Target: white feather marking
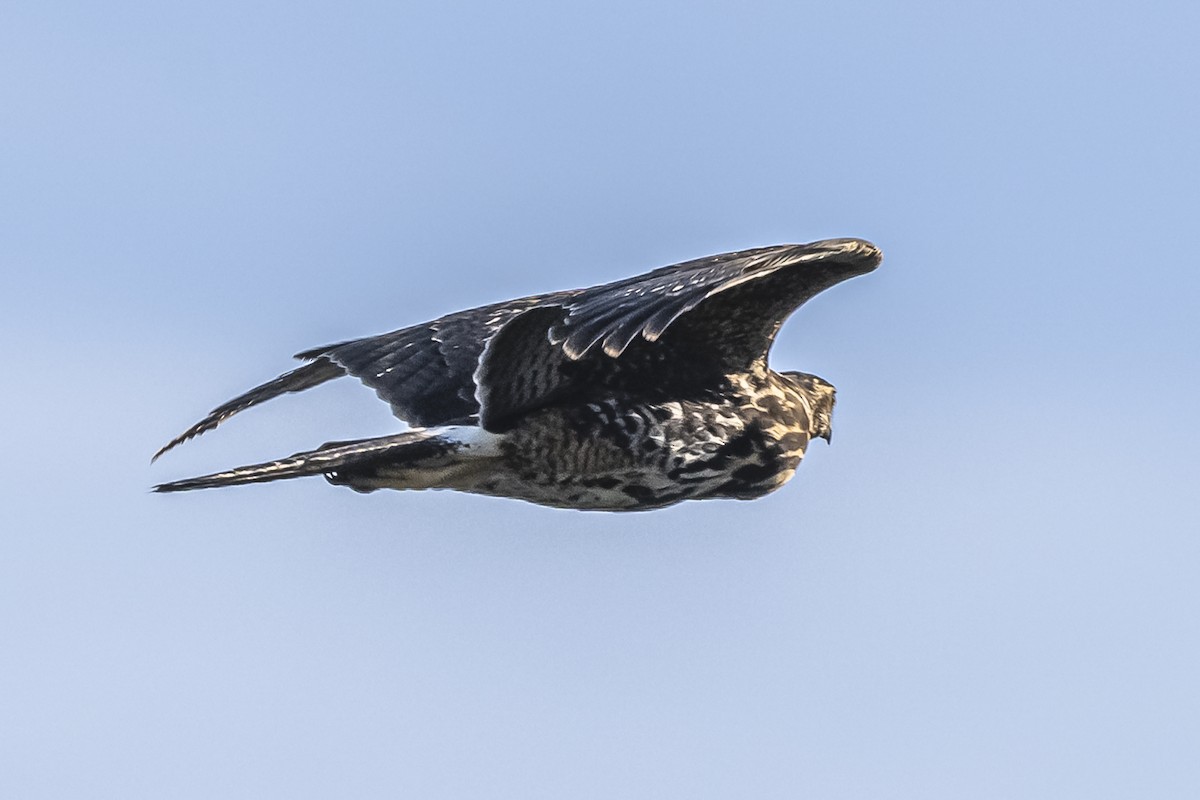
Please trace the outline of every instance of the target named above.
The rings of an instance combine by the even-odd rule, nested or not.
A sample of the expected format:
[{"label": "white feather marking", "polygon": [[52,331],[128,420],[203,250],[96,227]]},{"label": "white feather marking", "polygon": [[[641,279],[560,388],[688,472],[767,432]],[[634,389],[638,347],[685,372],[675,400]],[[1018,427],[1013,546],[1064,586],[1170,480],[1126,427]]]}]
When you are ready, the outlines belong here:
[{"label": "white feather marking", "polygon": [[505,434],[492,433],[476,426],[458,425],[460,426],[446,426],[428,429],[436,434],[460,445],[462,449],[469,451],[473,455],[484,457],[500,456],[500,443],[506,438]]}]

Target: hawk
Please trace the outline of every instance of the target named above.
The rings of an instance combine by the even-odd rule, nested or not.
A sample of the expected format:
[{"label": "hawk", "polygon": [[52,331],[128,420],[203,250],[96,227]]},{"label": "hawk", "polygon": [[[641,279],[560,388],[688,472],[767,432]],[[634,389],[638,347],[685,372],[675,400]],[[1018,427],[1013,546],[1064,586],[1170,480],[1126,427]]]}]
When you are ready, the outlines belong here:
[{"label": "hawk", "polygon": [[285,393],[303,391],[348,373],[372,388],[411,429],[390,436],[331,443],[275,461],[158,485],[155,491],[172,492],[316,475],[358,491],[436,488],[515,498],[553,507],[620,511],[662,508],[686,499],[721,498],[755,499],[777,489],[792,477],[812,438],[830,439],[835,387],[813,374],[770,370],[766,359],[777,331],[796,308],[826,288],[877,268],[882,252],[868,241],[845,238],[732,252],[689,261],[592,288],[543,294],[454,313],[425,324],[301,352],[305,364],[226,402],[162,448],[154,458],[244,410]]}]

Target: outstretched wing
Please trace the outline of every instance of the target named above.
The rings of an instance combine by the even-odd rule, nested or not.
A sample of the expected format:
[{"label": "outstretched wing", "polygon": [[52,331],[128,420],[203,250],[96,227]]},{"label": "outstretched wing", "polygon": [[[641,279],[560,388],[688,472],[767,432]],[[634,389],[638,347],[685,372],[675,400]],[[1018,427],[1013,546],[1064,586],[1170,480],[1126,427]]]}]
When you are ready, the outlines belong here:
[{"label": "outstretched wing", "polygon": [[507,323],[528,309],[560,300],[571,293],[534,296],[447,315],[429,323],[393,332],[314,349],[299,354],[300,359],[327,359],[377,391],[378,396],[390,404],[396,416],[418,426],[465,424],[478,413],[473,376],[486,342]]},{"label": "outstretched wing", "polygon": [[297,356],[311,361],[222,405],[161,449],[155,458],[180,443],[213,428],[240,411],[288,392],[302,391],[347,373],[360,379],[391,405],[395,415],[417,426],[470,423],[478,416],[485,427],[497,428],[514,415],[566,395],[604,388],[634,390],[647,394],[703,385],[722,375],[741,370],[764,356],[783,320],[804,301],[833,284],[875,268],[881,256],[872,244],[852,238],[797,245],[787,245],[723,254],[658,269],[647,274],[588,289],[538,295],[452,314],[422,325],[306,351]]},{"label": "outstretched wing", "polygon": [[669,266],[640,276],[586,290],[524,312],[500,330],[483,351],[476,380],[481,425],[499,431],[521,413],[565,397],[584,397],[602,390],[633,392],[641,396],[674,395],[719,385],[724,376],[744,372],[764,360],[778,330],[793,311],[816,294],[844,280],[873,270],[882,259],[876,246],[859,239],[838,239],[728,253]]},{"label": "outstretched wing", "polygon": [[654,343],[683,315],[700,309],[687,320],[690,334],[708,330],[721,337],[705,336],[701,342],[687,343],[687,351],[677,354],[686,358],[690,352],[720,358],[731,369],[744,368],[768,350],[775,333],[789,314],[813,296],[836,283],[873,270],[882,260],[878,248],[860,239],[836,239],[798,245],[783,245],[723,254],[666,267],[641,276],[583,291],[568,301],[566,318],[549,333],[553,342],[560,342],[569,358],[579,359],[599,344],[609,357],[618,358],[637,336]]},{"label": "outstretched wing", "polygon": [[242,394],[214,409],[201,420],[167,443],[154,454],[152,462],[178,445],[217,427],[220,423],[241,411],[286,393],[303,391],[345,374],[344,369],[325,358],[319,358]]},{"label": "outstretched wing", "polygon": [[556,301],[573,293],[562,292],[515,300],[451,314],[428,323],[383,334],[316,348],[296,355],[310,362],[222,404],[158,451],[154,459],[183,442],[212,429],[236,413],[286,393],[302,391],[346,374],[360,379],[391,405],[396,416],[421,427],[469,422],[478,411],[473,376],[485,343],[508,321],[539,303]]}]

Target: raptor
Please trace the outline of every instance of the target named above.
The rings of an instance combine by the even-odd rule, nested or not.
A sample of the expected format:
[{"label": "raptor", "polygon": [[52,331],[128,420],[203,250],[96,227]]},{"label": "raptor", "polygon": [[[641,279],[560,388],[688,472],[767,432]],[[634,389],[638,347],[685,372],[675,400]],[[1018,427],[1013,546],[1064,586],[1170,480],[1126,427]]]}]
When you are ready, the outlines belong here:
[{"label": "raptor", "polygon": [[882,252],[868,241],[845,238],[732,252],[689,261],[592,288],[542,294],[451,314],[427,323],[299,353],[304,364],[221,405],[155,454],[154,458],[244,410],[285,393],[301,391],[349,374],[374,389],[411,428],[390,436],[332,443],[278,460],[158,485],[155,491],[172,492],[317,475],[364,493],[380,489],[446,489],[515,498],[553,507],[618,511],[662,508],[686,499],[721,498],[754,499],[777,489],[792,477],[812,438],[830,439],[835,390],[826,380],[801,372],[777,372],[768,367],[768,354],[778,330],[793,311],[822,290],[877,268]]}]

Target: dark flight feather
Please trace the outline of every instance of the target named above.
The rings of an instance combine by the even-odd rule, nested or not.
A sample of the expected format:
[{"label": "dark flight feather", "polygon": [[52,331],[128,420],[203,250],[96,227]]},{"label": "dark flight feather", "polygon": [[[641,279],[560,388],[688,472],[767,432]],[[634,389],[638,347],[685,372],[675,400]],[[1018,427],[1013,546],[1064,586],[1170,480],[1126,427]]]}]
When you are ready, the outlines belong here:
[{"label": "dark flight feather", "polygon": [[718,374],[742,371],[765,356],[783,320],[800,304],[833,284],[874,269],[881,257],[875,246],[858,239],[837,239],[807,244],[759,248],[693,260],[596,287],[533,296],[451,314],[421,325],[308,350],[297,355],[311,362],[224,403],[160,450],[155,458],[184,441],[212,429],[236,413],[284,393],[301,391],[345,374],[357,377],[390,404],[396,416],[420,427],[480,423],[487,429],[499,429],[515,416],[557,399],[575,396],[593,386],[638,391],[647,395],[709,380]]}]

